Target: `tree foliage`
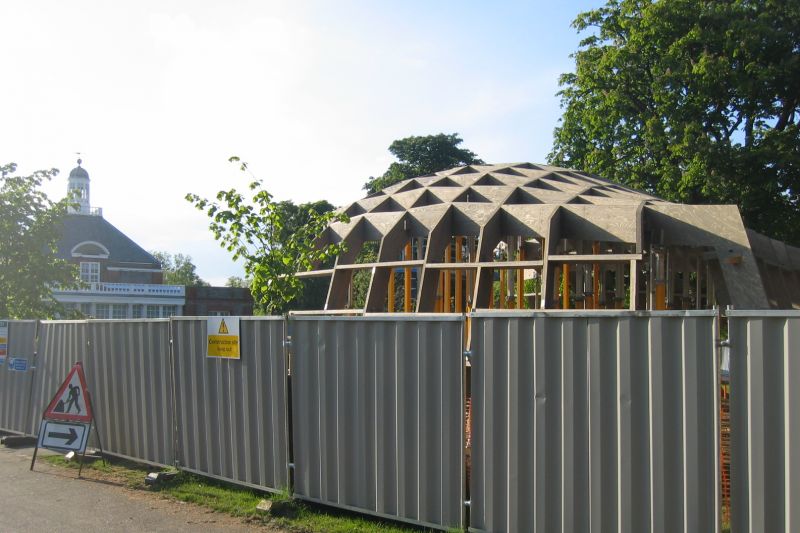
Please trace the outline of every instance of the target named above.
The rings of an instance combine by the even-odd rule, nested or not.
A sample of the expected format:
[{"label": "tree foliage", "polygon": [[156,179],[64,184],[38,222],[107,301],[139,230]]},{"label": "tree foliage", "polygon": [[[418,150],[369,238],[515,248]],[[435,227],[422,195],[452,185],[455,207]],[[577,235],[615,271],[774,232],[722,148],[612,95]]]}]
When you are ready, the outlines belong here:
[{"label": "tree foliage", "polygon": [[484,163],[472,151],[458,146],[464,141],[455,133],[449,135],[441,133],[436,135],[420,136],[413,136],[393,141],[388,150],[399,160],[392,163],[384,174],[378,177],[370,177],[364,188],[370,194],[381,190],[397,182],[414,177],[430,174],[458,166]]},{"label": "tree foliage", "polygon": [[[320,200],[315,202],[306,203],[297,205],[290,201],[279,202],[279,206],[285,216],[286,220],[282,238],[286,238],[299,228],[309,223],[312,216],[322,216],[334,211],[335,207],[326,200]],[[330,282],[330,278],[322,277],[306,278],[300,280],[302,287],[285,307],[291,310],[318,310],[324,307]],[[333,266],[335,256],[331,254],[320,266],[325,269]]]},{"label": "tree foliage", "polygon": [[253,280],[242,278],[238,276],[229,276],[226,281],[225,287],[234,288],[250,288]]},{"label": "tree foliage", "polygon": [[723,2],[712,0],[611,0],[602,8],[580,14],[572,25],[587,34],[575,55],[575,71],[560,77],[563,117],[555,132],[554,147],[549,159],[554,163],[590,171],[670,200],[691,203],[738,203],[748,226],[775,237],[800,244],[800,213],[798,209],[800,174],[800,3],[792,1],[735,0]]},{"label": "tree foliage", "polygon": [[170,285],[197,286],[209,286],[209,284],[200,278],[196,272],[196,267],[193,263],[191,256],[178,253],[173,255],[167,252],[159,251],[155,251],[151,254],[161,263],[164,279],[164,283]]},{"label": "tree foliage", "polygon": [[68,287],[76,284],[77,272],[74,266],[57,258],[57,243],[70,200],[67,198],[58,202],[52,202],[40,188],[44,181],[49,180],[59,172],[55,169],[37,171],[30,175],[24,176],[16,175],[16,163],[0,166],[0,317],[16,319],[31,318],[50,318],[63,313],[63,309],[53,298],[51,288],[55,286]]},{"label": "tree foliage", "polygon": [[[260,181],[256,180],[248,185],[253,197],[249,199],[234,189],[219,191],[214,202],[190,193],[185,198],[208,215],[211,220],[209,227],[217,241],[232,254],[234,260],[243,259],[246,278],[252,280],[251,291],[255,301],[269,314],[285,312],[291,303],[301,295],[304,288],[303,280],[296,277],[296,273],[309,270],[318,263],[326,263],[342,251],[342,244],[332,244],[317,246],[316,240],[330,223],[337,220],[346,221],[346,215],[331,211],[320,213],[313,207],[304,207],[285,202],[277,202],[269,192],[263,189]],[[247,171],[247,163],[241,163],[241,170]],[[240,158],[232,157],[229,161],[238,163]]]}]

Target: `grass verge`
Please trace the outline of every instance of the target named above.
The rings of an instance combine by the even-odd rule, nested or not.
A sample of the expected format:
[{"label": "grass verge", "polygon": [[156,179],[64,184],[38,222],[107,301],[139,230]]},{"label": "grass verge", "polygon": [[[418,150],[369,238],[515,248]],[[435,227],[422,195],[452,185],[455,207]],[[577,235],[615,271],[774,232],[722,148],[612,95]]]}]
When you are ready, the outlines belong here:
[{"label": "grass verge", "polygon": [[[167,498],[199,505],[218,512],[241,518],[246,521],[298,532],[367,533],[378,531],[389,533],[404,533],[430,531],[423,528],[410,526],[324,506],[303,502],[290,498],[287,492],[268,493],[246,488],[187,472],[180,472],[168,482],[155,486],[148,486],[143,482],[148,472],[155,468],[124,460],[112,459],[104,464],[101,460],[85,464],[83,468],[86,477],[96,478],[132,489],[157,493]],[[67,462],[60,454],[43,458],[46,462],[59,467],[76,469],[80,466],[75,461]],[[270,499],[278,513],[261,514],[256,511],[256,505],[263,499]]]}]

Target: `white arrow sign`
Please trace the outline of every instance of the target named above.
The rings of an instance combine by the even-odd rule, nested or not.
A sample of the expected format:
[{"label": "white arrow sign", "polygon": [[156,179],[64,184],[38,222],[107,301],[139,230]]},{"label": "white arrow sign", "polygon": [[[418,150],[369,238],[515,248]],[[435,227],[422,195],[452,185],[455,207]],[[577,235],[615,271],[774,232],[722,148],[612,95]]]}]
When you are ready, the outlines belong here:
[{"label": "white arrow sign", "polygon": [[66,422],[47,420],[43,420],[40,429],[38,446],[41,447],[62,450],[72,450],[82,454],[85,450],[89,434],[89,424]]}]

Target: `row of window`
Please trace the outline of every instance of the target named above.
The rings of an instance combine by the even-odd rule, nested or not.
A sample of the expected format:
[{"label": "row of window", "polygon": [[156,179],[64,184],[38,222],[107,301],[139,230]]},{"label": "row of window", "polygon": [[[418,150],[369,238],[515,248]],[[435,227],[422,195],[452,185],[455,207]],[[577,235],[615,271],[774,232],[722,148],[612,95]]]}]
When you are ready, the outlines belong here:
[{"label": "row of window", "polygon": [[168,318],[172,316],[178,315],[178,305],[124,304],[82,303],[78,304],[74,303],[63,304],[67,310],[76,310],[86,317],[101,319],[156,318]]}]

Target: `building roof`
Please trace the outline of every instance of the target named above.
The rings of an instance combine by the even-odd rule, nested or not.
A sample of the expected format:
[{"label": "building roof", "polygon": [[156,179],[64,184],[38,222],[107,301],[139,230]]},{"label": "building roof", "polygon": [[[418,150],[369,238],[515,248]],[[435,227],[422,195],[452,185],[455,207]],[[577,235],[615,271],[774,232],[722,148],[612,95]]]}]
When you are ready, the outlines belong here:
[{"label": "building roof", "polygon": [[58,257],[70,260],[73,247],[82,242],[91,241],[101,243],[109,252],[109,261],[120,263],[131,263],[151,265],[160,268],[160,263],[150,254],[101,216],[96,216],[72,214],[65,217],[61,239],[58,242]]},{"label": "building roof", "polygon": [[75,167],[70,171],[69,178],[82,178],[89,179],[88,173],[85,169],[81,167],[79,162],[79,166]]}]

